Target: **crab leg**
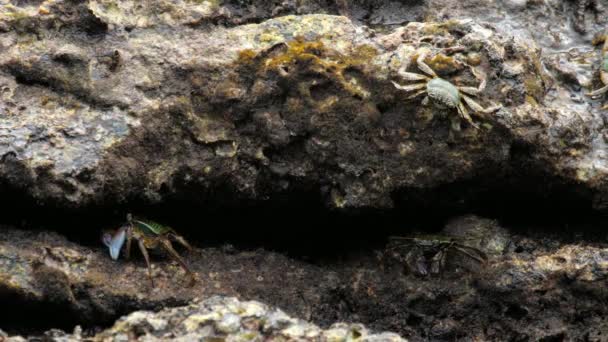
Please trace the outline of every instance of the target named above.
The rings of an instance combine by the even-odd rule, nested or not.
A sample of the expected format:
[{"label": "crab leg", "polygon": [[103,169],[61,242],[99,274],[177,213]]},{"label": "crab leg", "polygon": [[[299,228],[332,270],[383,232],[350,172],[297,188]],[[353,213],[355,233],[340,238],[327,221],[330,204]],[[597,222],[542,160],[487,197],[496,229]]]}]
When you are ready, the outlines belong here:
[{"label": "crab leg", "polygon": [[432,257],[431,262],[431,273],[433,274],[437,274],[441,272],[439,271],[445,267],[446,257],[446,252],[449,247],[450,249],[451,243],[450,245],[444,248],[443,248]]},{"label": "crab leg", "polygon": [[486,86],[487,78],[485,73],[481,72],[474,68],[471,69],[471,70],[475,77],[480,80],[480,83],[477,89],[478,93],[480,93],[484,90]]},{"label": "crab leg", "polygon": [[412,270],[418,274],[423,276],[427,276],[429,274],[429,270],[427,264],[427,263],[424,259],[423,255],[423,251],[418,247],[413,247],[406,255],[403,261],[405,261],[406,265],[408,269]]},{"label": "crab leg", "polygon": [[193,272],[191,272],[187,265],[184,261],[175,250],[169,240],[165,238],[160,238],[159,241],[164,248],[180,265],[192,278],[194,282],[195,278]]},{"label": "crab leg", "polygon": [[155,287],[154,282],[152,275],[152,270],[150,261],[148,253],[144,243],[143,240],[138,240],[138,243],[140,250],[143,255],[147,265],[148,270],[148,274],[151,284],[152,287]]},{"label": "crab leg", "polygon": [[485,73],[479,71],[474,68],[470,69],[474,75],[480,82],[479,86],[477,88],[473,87],[465,86],[460,86],[456,87],[462,92],[469,95],[475,96],[479,94],[485,89],[487,82],[486,78]]},{"label": "crab leg", "polygon": [[458,86],[457,89],[463,93],[474,96],[479,94],[480,92],[477,88],[464,86]]},{"label": "crab leg", "polygon": [[413,99],[417,97],[426,93],[426,90],[421,90],[407,97],[406,99]]},{"label": "crab leg", "polygon": [[483,112],[484,110],[485,109],[471,98],[466,95],[462,94],[461,95],[461,96],[463,99],[471,109],[475,112]]},{"label": "crab leg", "polygon": [[462,103],[459,103],[457,107],[459,113],[461,117],[465,120],[471,125],[477,129],[481,128],[475,123],[473,121],[468,112]]},{"label": "crab leg", "polygon": [[436,73],[424,62],[425,57],[426,59],[427,52],[422,52],[424,53],[420,54],[416,61],[419,69],[428,75],[432,77],[437,77]]},{"label": "crab leg", "polygon": [[170,233],[172,234],[169,234],[169,237],[173,239],[179,243],[187,249],[189,250],[187,251],[192,251],[193,248],[192,247],[183,237],[174,233]]},{"label": "crab leg", "polygon": [[607,92],[608,92],[608,85],[605,86],[601,88],[586,94],[587,96],[594,97],[598,96]]},{"label": "crab leg", "polygon": [[393,81],[391,81],[396,88],[401,90],[408,91],[408,92],[411,91],[418,90],[422,89],[426,87],[426,84],[424,83],[415,84],[403,86]]},{"label": "crab leg", "polygon": [[490,107],[489,107],[485,109],[471,98],[466,95],[462,94],[461,95],[461,96],[464,100],[475,113],[478,113],[489,114],[494,112],[503,107],[499,105]]},{"label": "crab leg", "polygon": [[131,245],[132,241],[133,230],[132,225],[129,225],[127,228],[126,233],[127,237],[127,241],[125,253],[125,258],[128,259],[130,258]]},{"label": "crab leg", "polygon": [[[454,248],[464,254],[477,261],[481,263],[485,263],[487,259],[487,258],[483,252],[477,250],[471,247],[461,246],[455,245]],[[468,252],[467,249],[475,252],[475,254]]]},{"label": "crab leg", "polygon": [[401,69],[399,69],[397,73],[402,78],[407,81],[426,81],[430,80],[430,78],[424,75],[416,73],[408,72],[405,71]]},{"label": "crab leg", "polygon": [[[605,86],[601,88],[586,94],[587,96],[594,97],[601,95],[608,92],[608,31],[599,37],[593,44],[599,44],[603,42],[601,53],[600,70],[600,80]],[[605,105],[602,109],[606,109]]]}]

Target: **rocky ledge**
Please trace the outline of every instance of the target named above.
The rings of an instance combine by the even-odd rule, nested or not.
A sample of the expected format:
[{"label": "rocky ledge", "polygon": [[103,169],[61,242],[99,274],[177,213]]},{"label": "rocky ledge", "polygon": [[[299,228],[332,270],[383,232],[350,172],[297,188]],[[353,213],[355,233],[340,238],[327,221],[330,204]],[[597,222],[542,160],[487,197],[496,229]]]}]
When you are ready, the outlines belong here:
[{"label": "rocky ledge", "polygon": [[[166,258],[153,257],[154,289],[148,281],[146,267],[141,257],[128,261],[112,262],[103,246],[90,248],[67,241],[57,234],[4,229],[0,237],[0,302],[13,309],[2,313],[3,328],[29,332],[54,328],[70,329],[81,324],[85,336],[111,336],[132,331],[136,336],[162,337],[169,333],[184,337],[186,313],[205,309],[216,300],[178,309],[168,309],[155,316],[150,313],[136,313],[105,331],[120,316],[142,309],[158,311],[168,307],[189,304],[195,298],[209,298],[217,295],[259,300],[282,309],[289,314],[326,328],[337,322],[360,322],[373,331],[391,331],[412,340],[442,340],[587,339],[596,342],[608,325],[608,307],[600,304],[608,300],[605,287],[608,276],[608,245],[596,239],[606,235],[564,237],[563,232],[529,233],[522,226],[506,229],[496,221],[472,216],[452,219],[438,235],[421,236],[419,244],[390,244],[372,249],[356,250],[333,257],[296,257],[261,249],[251,250],[229,246],[196,248],[184,256],[198,280],[194,286],[179,265]],[[332,333],[356,334],[341,324],[325,332],[298,322],[293,334],[315,334],[315,338]],[[160,328],[146,323],[149,317],[157,318],[177,315]],[[453,247],[439,246],[441,236],[453,236],[459,243]],[[438,252],[446,253],[437,270],[431,271]],[[201,326],[197,333],[215,333],[213,329]],[[270,332],[263,329],[258,332],[264,336],[280,332],[273,328]],[[484,253],[484,261],[473,258],[471,253]],[[208,314],[219,320],[224,314],[219,312]],[[421,247],[434,245],[438,248],[425,249]],[[363,336],[365,331],[355,328]]]},{"label": "rocky ledge", "polygon": [[[118,320],[114,326],[88,339],[94,341],[195,341],[210,340],[233,341],[321,341],[326,342],[343,341],[395,342],[406,341],[396,334],[390,333],[373,334],[367,331],[363,325],[341,323],[335,324],[327,329],[322,329],[312,324],[290,317],[282,311],[254,301],[241,301],[232,297],[213,297],[203,301],[195,300],[188,306],[165,309],[156,313],[143,311],[135,312]],[[70,335],[58,330],[47,332],[43,339],[49,341],[82,341],[83,337],[80,328]],[[26,341],[21,337],[9,337],[4,333],[7,342]],[[0,338],[4,335],[0,330]]]},{"label": "rocky ledge", "polygon": [[[202,5],[175,4],[166,8],[163,16],[147,17],[144,9],[130,2],[94,1],[82,2],[46,1],[38,6],[6,5],[0,8],[0,118],[0,184],[39,203],[81,208],[97,204],[118,205],[135,201],[158,203],[176,195],[198,202],[232,199],[263,201],[279,193],[306,191],[320,194],[330,208],[388,208],[410,189],[430,189],[471,180],[469,191],[533,176],[519,172],[526,168],[545,185],[568,184],[601,207],[605,194],[606,162],[603,124],[596,109],[583,107],[561,95],[572,92],[565,82],[557,82],[542,68],[540,48],[534,41],[470,19],[408,24],[383,34],[353,22],[346,17],[319,14],[281,17],[254,24],[225,27],[206,22],[220,10],[204,0]],[[502,106],[496,113],[474,116],[480,130],[463,121],[461,131],[453,131],[455,111],[421,105],[422,98],[410,98],[390,82],[407,83],[397,71],[420,72],[414,60],[423,53],[428,53],[427,63],[438,75],[459,86],[478,87],[484,74],[488,85],[476,98],[483,107]]]}]

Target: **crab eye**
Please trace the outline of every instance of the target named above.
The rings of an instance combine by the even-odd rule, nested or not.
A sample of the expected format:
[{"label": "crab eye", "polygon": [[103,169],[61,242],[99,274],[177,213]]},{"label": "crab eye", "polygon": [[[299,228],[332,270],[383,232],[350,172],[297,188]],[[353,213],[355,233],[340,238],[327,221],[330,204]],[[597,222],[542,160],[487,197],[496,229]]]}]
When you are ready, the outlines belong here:
[{"label": "crab eye", "polygon": [[105,233],[102,239],[104,244],[108,247],[110,255],[113,260],[117,260],[119,256],[121,248],[125,241],[126,235],[126,229],[120,229],[113,235],[110,233]]},{"label": "crab eye", "polygon": [[104,233],[102,239],[103,243],[107,246],[109,247],[111,245],[112,241],[112,235],[109,233]]}]

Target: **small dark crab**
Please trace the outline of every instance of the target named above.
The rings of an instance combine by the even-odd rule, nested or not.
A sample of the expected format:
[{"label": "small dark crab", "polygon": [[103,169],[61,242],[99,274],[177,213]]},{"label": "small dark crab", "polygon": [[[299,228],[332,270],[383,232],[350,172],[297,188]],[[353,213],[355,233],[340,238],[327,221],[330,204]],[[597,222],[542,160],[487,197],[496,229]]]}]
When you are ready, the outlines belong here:
[{"label": "small dark crab", "polygon": [[[465,106],[465,104],[472,109],[474,114],[489,114],[495,112],[501,108],[501,105],[495,105],[485,109],[470,97],[477,96],[482,93],[486,86],[486,77],[483,73],[472,68],[473,75],[481,81],[477,88],[465,86],[458,86],[440,77],[424,62],[427,56],[426,51],[419,55],[416,60],[417,66],[424,74],[413,73],[402,70],[398,71],[399,76],[406,81],[415,81],[420,82],[406,85],[401,85],[395,82],[392,82],[397,89],[414,93],[407,98],[410,99],[426,94],[426,96],[421,104],[426,105],[429,101],[439,107],[453,109],[457,110],[459,116],[475,128],[479,128],[479,125],[474,122]],[[460,120],[452,120],[452,129],[456,131],[460,131]]]},{"label": "small dark crab", "polygon": [[445,269],[448,254],[454,253],[458,253],[475,262],[483,265],[487,260],[486,254],[478,249],[465,244],[466,240],[444,235],[418,235],[411,237],[399,237],[395,236],[391,237],[386,251],[395,252],[394,256],[400,261],[404,263],[406,268],[411,272],[417,275],[424,276],[431,274],[438,274]]},{"label": "small dark crab", "polygon": [[148,270],[148,274],[152,287],[154,287],[151,265],[148,252],[148,249],[157,249],[160,247],[166,251],[173,259],[177,261],[190,277],[193,284],[196,280],[195,274],[190,270],[185,262],[173,247],[171,240],[178,242],[191,252],[192,248],[188,242],[171,228],[154,222],[135,218],[130,214],[127,215],[127,224],[114,232],[106,232],[103,236],[103,242],[109,249],[110,257],[116,261],[126,240],[125,258],[130,258],[131,243],[134,238],[137,241],[139,248],[145,259]]}]

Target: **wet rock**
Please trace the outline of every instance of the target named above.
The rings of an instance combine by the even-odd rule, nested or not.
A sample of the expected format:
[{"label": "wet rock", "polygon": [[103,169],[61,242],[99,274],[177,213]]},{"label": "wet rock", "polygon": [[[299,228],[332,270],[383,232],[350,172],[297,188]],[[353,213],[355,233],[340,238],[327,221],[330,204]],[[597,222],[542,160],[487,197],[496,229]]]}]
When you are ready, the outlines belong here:
[{"label": "wet rock", "polygon": [[[590,40],[606,27],[606,8],[597,0],[558,1],[482,0],[377,1],[165,1],[69,1],[3,1],[0,12],[0,188],[7,202],[25,197],[32,203],[87,210],[101,204],[114,208],[135,202],[156,203],[177,197],[197,204],[231,199],[260,201],[295,190],[321,193],[329,208],[391,208],[395,201],[427,203],[443,196],[445,187],[466,188],[448,201],[461,204],[485,189],[529,182],[539,186],[529,191],[551,199],[551,185],[564,186],[601,210],[607,209],[606,115],[600,109],[606,98],[591,100],[583,95],[598,83],[599,53]],[[354,261],[319,266],[263,250],[197,249],[187,258],[202,280],[192,288],[185,287],[180,268],[164,259],[153,259],[158,289],[146,289],[146,270],[141,260],[113,263],[101,248],[77,245],[55,234],[0,231],[0,298],[19,310],[9,313],[14,322],[26,322],[36,312],[62,312],[68,324],[106,325],[134,309],[153,309],[190,302],[196,296],[224,295],[257,298],[326,327],[337,321],[362,321],[372,329],[393,331],[422,339],[601,339],[608,315],[598,303],[605,302],[606,245],[587,241],[567,242],[549,237],[514,236],[494,221],[471,216],[454,219],[442,232],[474,241],[472,247],[489,255],[487,264],[463,267],[467,261],[449,258],[453,268],[433,278],[403,274],[403,265],[385,265],[372,253],[357,256]],[[391,80],[406,85],[398,71],[421,72],[414,61],[423,52],[430,53],[426,62],[442,77],[455,84],[476,87],[480,82],[473,70],[486,74],[488,86],[477,99],[484,108],[499,103],[503,108],[490,115],[473,117],[482,127],[479,131],[457,120],[455,112],[427,105],[392,86]],[[242,328],[237,314],[226,314],[212,328],[226,335]],[[137,328],[149,333],[170,329],[170,319],[152,319]],[[352,326],[333,326],[331,334],[344,335]],[[48,336],[62,337],[61,332],[51,331]],[[51,326],[56,315],[45,315]]]},{"label": "wet rock", "polygon": [[[608,246],[598,238],[568,242],[547,234],[542,236],[514,234],[493,220],[469,215],[452,219],[441,234],[463,236],[463,242],[486,253],[488,259],[482,263],[457,253],[448,253],[446,265],[440,272],[423,276],[405,272],[403,261],[378,257],[388,251],[358,250],[336,260],[307,258],[308,262],[265,250],[244,250],[238,247],[214,248],[197,248],[182,255],[199,280],[190,287],[189,279],[178,264],[161,255],[152,255],[155,288],[150,287],[145,263],[137,253],[132,261],[112,261],[101,244],[97,247],[83,247],[53,233],[26,232],[4,228],[0,236],[0,302],[9,304],[14,310],[0,314],[1,329],[47,329],[53,327],[71,331],[75,325],[83,325],[82,335],[91,335],[113,324],[118,317],[137,310],[159,311],[163,308],[189,304],[194,298],[206,299],[217,295],[259,300],[280,308],[291,315],[326,328],[337,322],[360,322],[373,331],[391,331],[410,339],[454,340],[459,338],[489,340],[525,337],[532,340],[560,334],[572,340],[599,333],[598,327],[607,324],[608,311],[597,303],[606,299],[605,280],[608,276]],[[105,333],[149,334],[160,338],[171,331],[185,332],[186,328],[164,314],[183,312],[183,323],[190,316],[191,333],[231,334],[254,328],[244,323],[241,310],[185,316],[186,312],[210,306],[197,304],[186,308],[168,309],[158,316],[140,311]],[[322,332],[310,325],[292,324],[294,320],[276,312],[268,312],[268,329],[298,335],[312,333],[344,336],[362,330],[356,325],[336,325]],[[62,315],[39,315],[51,311]],[[212,319],[213,327],[202,324]],[[271,310],[256,304],[260,311]]]},{"label": "wet rock", "polygon": [[[343,17],[323,15],[289,16],[231,28],[214,26],[204,30],[191,23],[220,11],[213,2],[155,2],[148,8],[129,2],[92,1],[79,4],[73,18],[63,17],[64,2],[58,1],[34,7],[5,6],[1,19],[11,28],[3,39],[0,72],[2,131],[0,138],[0,180],[41,203],[82,208],[97,203],[118,204],[136,199],[150,203],[183,193],[185,185],[203,194],[219,188],[230,193],[230,198],[259,200],[296,188],[320,189],[328,206],[341,208],[392,207],[395,191],[412,188],[431,189],[503,168],[508,176],[513,144],[528,144],[533,147],[526,157],[542,173],[579,182],[602,193],[604,175],[600,150],[594,139],[599,128],[590,113],[544,103],[547,82],[541,67],[538,47],[530,40],[514,39],[506,32],[469,20],[409,24],[380,35]],[[476,100],[483,106],[504,105],[497,113],[474,118],[484,126],[479,130],[458,122],[455,111],[426,106],[394,87],[391,81],[401,82],[397,71],[420,72],[412,61],[425,50],[429,55],[428,63],[442,77],[455,84],[476,87],[481,80],[474,74],[485,74],[488,86]],[[76,39],[70,27],[95,20],[99,29],[87,45]],[[48,22],[64,22],[65,28],[49,36],[20,27],[23,17],[43,31]],[[150,16],[156,7],[165,9],[163,16]],[[453,126],[464,128],[454,135]]]}]

